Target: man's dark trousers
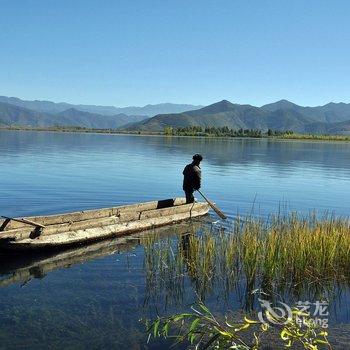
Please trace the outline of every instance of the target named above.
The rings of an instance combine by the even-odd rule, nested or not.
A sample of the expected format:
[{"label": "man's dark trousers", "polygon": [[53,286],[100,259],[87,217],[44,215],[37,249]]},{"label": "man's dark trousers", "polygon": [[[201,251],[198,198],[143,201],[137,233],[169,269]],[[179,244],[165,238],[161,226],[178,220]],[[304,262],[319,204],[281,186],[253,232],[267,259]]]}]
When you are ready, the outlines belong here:
[{"label": "man's dark trousers", "polygon": [[194,203],[195,199],[194,198],[194,190],[186,190],[185,193],[186,197],[186,201],[187,205],[189,203]]}]

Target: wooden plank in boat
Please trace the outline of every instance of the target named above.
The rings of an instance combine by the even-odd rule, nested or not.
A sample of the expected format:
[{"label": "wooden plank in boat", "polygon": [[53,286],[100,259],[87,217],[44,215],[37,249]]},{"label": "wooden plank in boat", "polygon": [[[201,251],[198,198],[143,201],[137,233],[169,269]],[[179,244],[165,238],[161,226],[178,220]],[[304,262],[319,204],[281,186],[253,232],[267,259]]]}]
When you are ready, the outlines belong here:
[{"label": "wooden plank in boat", "polygon": [[[51,235],[64,232],[89,228],[96,227],[101,227],[114,224],[150,218],[173,215],[173,214],[178,213],[190,212],[192,208],[206,208],[208,204],[202,203],[197,203],[195,204],[187,204],[161,209],[146,210],[140,212],[133,210],[127,210],[123,211],[117,216],[113,216],[105,218],[84,220],[80,221],[46,226],[42,231],[41,236]],[[17,240],[29,238],[34,231],[32,227],[24,227],[12,230],[8,230],[0,235],[0,239],[6,239]]]},{"label": "wooden plank in boat", "polygon": [[53,235],[43,236],[33,239],[25,239],[8,243],[10,248],[16,249],[35,249],[82,243],[96,240],[100,240],[109,237],[116,236],[149,229],[154,227],[158,227],[174,223],[188,219],[204,215],[209,211],[209,206],[203,203],[202,204],[199,209],[195,207],[200,204],[195,204],[193,209],[190,213],[186,212],[173,215],[128,222],[96,228],[91,228],[83,230],[71,231]]},{"label": "wooden plank in boat", "polygon": [[[185,204],[186,200],[183,198],[176,198],[170,199],[128,205],[109,208],[96,209],[77,212],[55,215],[26,217],[25,219],[36,222],[42,225],[49,226],[47,225],[59,224],[67,222],[71,222],[113,216],[124,211],[134,210],[139,211],[157,209]],[[26,226],[26,224],[11,220],[6,224],[6,220],[0,220],[0,227],[2,227],[2,231],[6,231],[12,229],[21,228]]]}]

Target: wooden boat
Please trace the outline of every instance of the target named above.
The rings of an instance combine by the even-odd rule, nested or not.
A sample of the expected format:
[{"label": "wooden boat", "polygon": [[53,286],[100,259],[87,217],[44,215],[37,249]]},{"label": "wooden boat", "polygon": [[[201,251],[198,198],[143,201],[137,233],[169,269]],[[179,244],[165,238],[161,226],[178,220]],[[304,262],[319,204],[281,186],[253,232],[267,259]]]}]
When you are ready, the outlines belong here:
[{"label": "wooden boat", "polygon": [[4,249],[44,249],[62,247],[100,240],[110,237],[119,236],[152,228],[164,226],[204,215],[209,212],[209,204],[200,202],[187,204],[185,198],[176,198],[115,207],[91,210],[55,215],[20,218],[6,218],[0,221],[0,247]]}]

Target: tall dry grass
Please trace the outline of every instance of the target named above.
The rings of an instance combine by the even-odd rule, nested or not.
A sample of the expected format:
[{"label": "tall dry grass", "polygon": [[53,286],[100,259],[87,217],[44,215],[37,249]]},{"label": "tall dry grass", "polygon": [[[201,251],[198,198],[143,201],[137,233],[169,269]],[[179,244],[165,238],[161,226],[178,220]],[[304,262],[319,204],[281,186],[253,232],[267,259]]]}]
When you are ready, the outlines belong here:
[{"label": "tall dry grass", "polygon": [[243,283],[246,285],[246,294],[257,288],[263,289],[265,292],[292,293],[298,294],[306,290],[317,289],[350,282],[350,219],[327,216],[320,218],[313,214],[302,216],[293,213],[287,216],[275,216],[265,219],[251,217],[237,218],[229,229],[202,228],[199,232],[178,235],[177,239],[169,238],[158,240],[154,238],[146,238],[143,243],[145,248],[145,269],[149,288],[166,289],[178,297],[184,292],[185,277],[189,279],[200,296],[204,297],[214,289],[221,289],[224,294]]}]

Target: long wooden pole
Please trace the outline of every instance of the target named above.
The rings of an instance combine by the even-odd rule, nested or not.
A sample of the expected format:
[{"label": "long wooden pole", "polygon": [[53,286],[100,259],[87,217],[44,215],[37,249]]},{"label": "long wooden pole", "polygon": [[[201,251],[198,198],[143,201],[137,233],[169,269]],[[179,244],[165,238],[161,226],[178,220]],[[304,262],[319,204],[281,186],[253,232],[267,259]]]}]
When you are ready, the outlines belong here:
[{"label": "long wooden pole", "polygon": [[225,219],[227,219],[226,215],[211,201],[198,189],[199,194],[201,195],[210,206],[217,214],[220,218]]},{"label": "long wooden pole", "polygon": [[43,225],[32,221],[24,218],[15,218],[3,216],[0,216],[3,218],[9,220],[11,220],[27,224],[38,227],[45,228],[45,226]]}]

